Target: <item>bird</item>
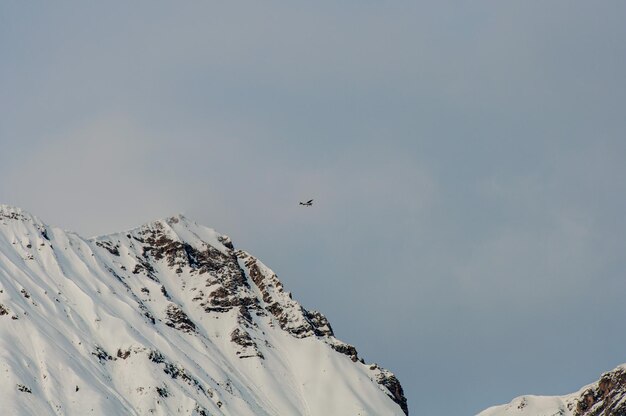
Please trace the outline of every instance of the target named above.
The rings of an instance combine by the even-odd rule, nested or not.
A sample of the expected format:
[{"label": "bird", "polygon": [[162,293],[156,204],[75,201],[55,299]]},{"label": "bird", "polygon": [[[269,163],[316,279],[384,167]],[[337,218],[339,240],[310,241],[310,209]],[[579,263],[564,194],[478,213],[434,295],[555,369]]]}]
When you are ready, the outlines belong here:
[{"label": "bird", "polygon": [[306,202],[299,202],[299,205],[306,206],[312,206],[313,202],[313,199],[310,200]]}]

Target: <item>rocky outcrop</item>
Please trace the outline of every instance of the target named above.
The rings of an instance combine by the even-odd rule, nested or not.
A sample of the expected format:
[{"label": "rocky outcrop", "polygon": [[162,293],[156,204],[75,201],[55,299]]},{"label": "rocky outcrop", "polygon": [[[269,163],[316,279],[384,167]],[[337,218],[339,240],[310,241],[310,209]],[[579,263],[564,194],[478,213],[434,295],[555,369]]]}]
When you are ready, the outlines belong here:
[{"label": "rocky outcrop", "polygon": [[598,382],[585,390],[576,401],[574,414],[577,416],[626,416],[626,367],[618,367],[617,369],[603,374]]},{"label": "rocky outcrop", "polygon": [[172,231],[171,226],[179,223],[185,217],[179,216],[148,224],[140,228],[136,233],[134,240],[141,245],[142,256],[137,259],[137,270],[145,272],[154,276],[154,268],[151,263],[163,261],[179,275],[185,271],[192,275],[204,277],[208,296],[197,298],[207,312],[225,312],[242,305],[253,305],[256,300],[247,290],[249,285],[232,249],[232,244],[228,238],[222,236],[222,241],[226,243],[224,251],[210,245],[205,242],[201,242],[199,247],[184,241]]},{"label": "rocky outcrop", "polygon": [[393,401],[397,403],[402,409],[407,416],[408,416],[408,406],[406,397],[404,396],[404,392],[402,387],[398,379],[390,372],[386,370],[382,370],[377,377],[377,381],[383,386],[387,388]]},{"label": "rocky outcrop", "polygon": [[260,291],[264,308],[276,318],[281,328],[296,337],[300,338],[312,336],[332,336],[333,332],[326,318],[321,313],[314,311],[309,312],[293,299],[291,293],[285,291],[277,275],[255,258],[245,251],[239,250],[235,253],[243,263],[251,279]]},{"label": "rocky outcrop", "polygon": [[235,353],[241,358],[245,358],[256,357],[264,359],[264,355],[260,352],[257,344],[252,338],[250,334],[246,330],[242,328],[235,328],[230,335],[230,340],[239,347]]},{"label": "rocky outcrop", "polygon": [[166,325],[180,330],[186,332],[191,333],[196,332],[196,325],[192,322],[184,311],[178,306],[174,304],[170,304],[167,308],[166,313],[167,316]]},{"label": "rocky outcrop", "polygon": [[[274,272],[254,257],[245,251],[239,250],[236,255],[243,263],[245,268],[251,279],[260,291],[262,298],[261,304],[271,315],[275,317],[281,328],[297,338],[317,337],[339,353],[349,356],[353,362],[364,363],[363,359],[359,358],[356,348],[335,338],[331,325],[323,314],[316,311],[308,311],[297,302],[293,300],[291,293],[285,291],[282,284]],[[406,397],[398,379],[389,371],[375,365],[369,369],[374,371],[371,376],[373,380],[386,389],[388,396],[401,407],[404,413],[408,416],[408,407]]]}]

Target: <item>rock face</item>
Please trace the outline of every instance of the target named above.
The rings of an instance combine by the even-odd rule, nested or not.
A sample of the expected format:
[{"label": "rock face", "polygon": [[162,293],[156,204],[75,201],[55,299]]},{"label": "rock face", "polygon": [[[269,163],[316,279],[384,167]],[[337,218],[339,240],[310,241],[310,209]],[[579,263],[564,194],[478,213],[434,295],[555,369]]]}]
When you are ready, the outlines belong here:
[{"label": "rock face", "polygon": [[583,393],[577,398],[574,413],[577,416],[598,416],[602,415],[613,416],[626,416],[626,366],[621,366],[610,372],[603,374],[598,382],[585,389]]},{"label": "rock face", "polygon": [[0,402],[6,415],[102,415],[397,415],[408,414],[406,399],[396,376],[375,364],[364,364],[355,347],[336,339],[331,326],[324,314],[303,308],[284,287],[274,272],[246,251],[236,249],[229,238],[180,216],[155,221],[130,231],[89,239],[49,226],[17,208],[0,205]]},{"label": "rock face", "polygon": [[626,416],[626,363],[611,371],[603,374],[598,381],[587,386],[575,393],[564,396],[520,396],[507,405],[496,406],[481,412],[478,416],[500,416],[519,415],[538,416],[542,415],[575,416]]}]

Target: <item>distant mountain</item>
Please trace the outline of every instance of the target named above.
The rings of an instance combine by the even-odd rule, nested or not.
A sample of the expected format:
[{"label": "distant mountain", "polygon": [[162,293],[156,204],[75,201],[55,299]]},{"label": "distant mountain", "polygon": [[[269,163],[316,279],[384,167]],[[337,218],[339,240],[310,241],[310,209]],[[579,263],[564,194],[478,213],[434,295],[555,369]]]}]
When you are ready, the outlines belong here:
[{"label": "distant mountain", "polygon": [[125,415],[281,415],[408,415],[406,398],[396,376],[375,364],[365,364],[354,347],[338,340],[324,314],[303,308],[283,287],[276,275],[255,257],[234,247],[229,238],[180,216],[155,221],[129,231],[90,239],[47,225],[18,208],[2,205],[0,209],[0,415]]},{"label": "distant mountain", "polygon": [[584,387],[576,393],[563,396],[520,396],[507,405],[495,406],[482,412],[477,416],[605,416],[626,416],[626,363],[609,372],[602,374],[598,381]]}]

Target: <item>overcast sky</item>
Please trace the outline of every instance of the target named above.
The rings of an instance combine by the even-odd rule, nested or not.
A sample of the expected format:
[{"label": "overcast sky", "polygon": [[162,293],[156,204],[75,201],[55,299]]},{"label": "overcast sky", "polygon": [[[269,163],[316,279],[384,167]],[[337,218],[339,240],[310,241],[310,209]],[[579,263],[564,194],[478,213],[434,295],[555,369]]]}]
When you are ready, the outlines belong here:
[{"label": "overcast sky", "polygon": [[[154,2],[150,1],[2,2],[0,9],[0,202],[20,206],[47,222],[88,236],[123,230],[178,212],[231,236],[236,246],[252,252],[275,270],[296,299],[328,316],[339,338],[356,345],[362,356],[394,371],[402,382],[413,415],[466,416],[524,394],[562,394],[574,391],[626,360],[624,321],[626,314],[626,2],[550,1],[395,2],[367,1]],[[316,198],[313,208],[300,208],[297,201]]]}]

